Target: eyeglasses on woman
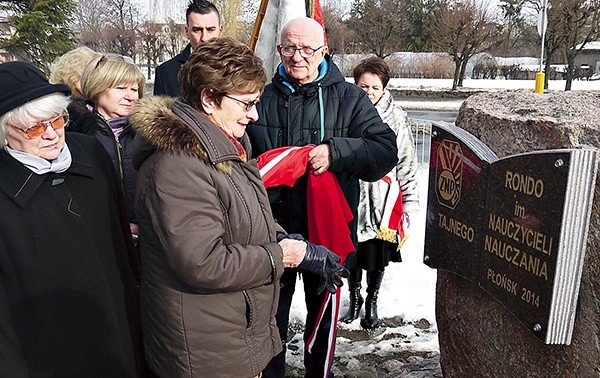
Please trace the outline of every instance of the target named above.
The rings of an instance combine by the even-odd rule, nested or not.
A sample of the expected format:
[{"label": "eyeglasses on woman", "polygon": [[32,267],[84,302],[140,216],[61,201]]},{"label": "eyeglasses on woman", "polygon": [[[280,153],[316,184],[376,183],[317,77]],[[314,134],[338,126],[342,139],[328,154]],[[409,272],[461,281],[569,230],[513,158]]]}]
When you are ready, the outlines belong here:
[{"label": "eyeglasses on woman", "polygon": [[44,133],[48,127],[52,127],[55,130],[61,129],[67,125],[69,121],[69,116],[65,113],[58,116],[52,119],[44,121],[37,122],[36,124],[25,129],[20,128],[16,126],[10,125],[14,128],[24,133],[27,138],[32,139],[36,138],[44,134]]}]

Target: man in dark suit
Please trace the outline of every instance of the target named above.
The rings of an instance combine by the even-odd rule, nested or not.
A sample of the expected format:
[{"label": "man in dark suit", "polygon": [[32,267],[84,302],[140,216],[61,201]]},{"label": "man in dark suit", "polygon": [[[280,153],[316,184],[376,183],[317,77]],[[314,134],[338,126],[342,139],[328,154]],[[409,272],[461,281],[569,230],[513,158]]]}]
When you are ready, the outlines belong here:
[{"label": "man in dark suit", "polygon": [[184,29],[186,35],[190,42],[186,45],[185,49],[173,58],[156,67],[154,87],[154,95],[165,95],[176,97],[180,95],[179,83],[177,79],[177,76],[182,66],[187,60],[192,51],[201,44],[213,38],[221,36],[223,30],[223,26],[220,22],[220,15],[218,10],[214,4],[205,0],[191,0],[186,11],[186,25]]}]

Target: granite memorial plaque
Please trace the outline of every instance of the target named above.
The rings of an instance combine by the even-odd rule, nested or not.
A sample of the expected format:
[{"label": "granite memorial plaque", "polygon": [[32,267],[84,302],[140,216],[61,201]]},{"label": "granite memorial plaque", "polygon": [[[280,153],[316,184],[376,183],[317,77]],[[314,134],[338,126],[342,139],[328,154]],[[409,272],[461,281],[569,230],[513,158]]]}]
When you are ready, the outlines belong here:
[{"label": "granite memorial plaque", "polygon": [[596,174],[597,160],[596,151],[587,149],[565,149],[538,151],[498,159],[491,150],[471,134],[451,124],[433,123],[424,262],[431,267],[450,271],[475,282],[504,305],[539,338],[550,344],[570,344],[583,263]]},{"label": "granite memorial plaque", "polygon": [[490,149],[479,151],[468,146],[468,135],[463,135],[462,139],[441,128],[434,126],[432,132],[429,179],[428,206],[426,216],[426,229],[424,262],[429,266],[454,272],[470,280],[478,279],[480,259],[479,254],[482,237],[481,232],[485,204],[486,182],[483,174],[489,165],[488,160],[498,159]]}]

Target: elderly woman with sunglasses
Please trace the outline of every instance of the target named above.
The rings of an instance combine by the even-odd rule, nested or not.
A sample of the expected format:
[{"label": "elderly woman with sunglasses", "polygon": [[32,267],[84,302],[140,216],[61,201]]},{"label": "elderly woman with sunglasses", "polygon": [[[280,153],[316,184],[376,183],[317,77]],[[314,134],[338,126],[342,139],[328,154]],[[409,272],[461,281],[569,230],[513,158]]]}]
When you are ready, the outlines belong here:
[{"label": "elderly woman with sunglasses", "polygon": [[41,70],[26,62],[0,63],[0,81],[4,89],[0,92],[0,225],[0,377],[83,377],[96,376],[133,377],[137,375],[134,341],[136,337],[136,287],[127,259],[133,248],[118,183],[109,159],[98,142],[84,135],[65,134],[65,127],[69,121],[66,111],[69,100],[69,88],[64,84],[50,85]]},{"label": "elderly woman with sunglasses", "polygon": [[134,209],[135,186],[137,173],[132,164],[133,141],[135,136],[134,130],[129,126],[128,115],[133,105],[144,95],[145,87],[145,77],[139,69],[129,58],[114,54],[106,54],[97,56],[89,62],[83,71],[81,78],[81,91],[87,101],[72,104],[69,109],[74,121],[67,131],[84,133],[93,136],[99,140],[112,159],[115,168],[120,178],[126,201],[131,231],[134,238],[138,237],[138,229]]}]

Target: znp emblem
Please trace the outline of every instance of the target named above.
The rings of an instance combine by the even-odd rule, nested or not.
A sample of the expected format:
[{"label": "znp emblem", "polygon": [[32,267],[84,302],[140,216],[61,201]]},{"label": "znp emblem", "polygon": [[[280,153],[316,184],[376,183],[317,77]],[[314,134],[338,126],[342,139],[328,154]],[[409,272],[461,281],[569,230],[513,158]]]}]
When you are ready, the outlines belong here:
[{"label": "znp emblem", "polygon": [[461,148],[459,143],[444,139],[438,148],[437,155],[435,192],[440,204],[449,208],[454,209],[460,200],[461,190],[463,161]]}]

